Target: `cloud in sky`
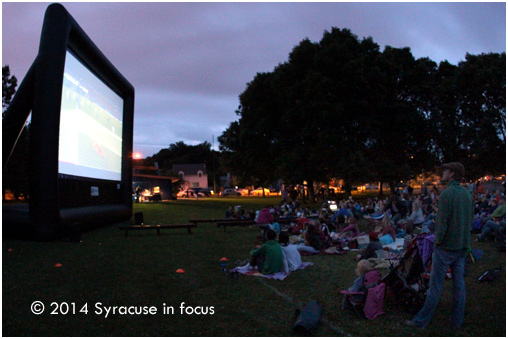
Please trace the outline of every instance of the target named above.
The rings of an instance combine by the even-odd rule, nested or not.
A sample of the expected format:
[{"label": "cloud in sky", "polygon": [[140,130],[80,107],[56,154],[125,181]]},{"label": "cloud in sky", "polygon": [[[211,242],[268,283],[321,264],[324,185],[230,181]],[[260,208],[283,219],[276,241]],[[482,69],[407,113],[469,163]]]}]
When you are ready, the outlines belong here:
[{"label": "cloud in sky", "polygon": [[[306,37],[317,42],[330,27],[348,28],[360,38],[371,37],[383,50],[386,45],[394,47],[410,47],[414,57],[428,57],[437,62],[447,60],[454,64],[465,59],[466,53],[475,54],[506,51],[506,3],[160,3],[62,3],[102,51],[136,89],[134,140],[134,150],[149,156],[178,141],[194,144],[212,140],[222,133],[237,117],[238,97],[258,72],[270,72],[280,63],[285,62],[294,46]],[[2,7],[2,63],[10,65],[11,71],[19,80],[23,78],[37,53],[44,12],[49,3],[15,3],[3,2]]]}]

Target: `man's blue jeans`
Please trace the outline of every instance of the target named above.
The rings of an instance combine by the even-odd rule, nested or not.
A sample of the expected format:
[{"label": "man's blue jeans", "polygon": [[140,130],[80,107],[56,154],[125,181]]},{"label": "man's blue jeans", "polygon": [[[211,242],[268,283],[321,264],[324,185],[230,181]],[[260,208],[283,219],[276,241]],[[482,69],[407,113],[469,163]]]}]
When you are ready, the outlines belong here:
[{"label": "man's blue jeans", "polygon": [[430,280],[430,284],[424,306],[412,320],[415,325],[422,327],[426,327],[430,322],[433,314],[438,304],[440,298],[445,277],[449,266],[451,269],[453,281],[452,295],[453,293],[451,322],[452,328],[459,329],[463,322],[466,298],[466,292],[464,279],[465,261],[467,250],[450,251],[435,247],[432,258],[432,267]]}]

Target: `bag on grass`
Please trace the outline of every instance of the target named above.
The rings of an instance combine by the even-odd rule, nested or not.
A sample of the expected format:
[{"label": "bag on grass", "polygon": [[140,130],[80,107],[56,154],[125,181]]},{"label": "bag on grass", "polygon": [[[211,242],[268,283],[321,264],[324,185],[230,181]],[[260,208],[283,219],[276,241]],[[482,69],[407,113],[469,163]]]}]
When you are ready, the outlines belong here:
[{"label": "bag on grass", "polygon": [[498,274],[497,273],[501,270],[499,269],[488,269],[490,270],[486,270],[478,279],[479,282],[492,282],[498,280],[499,278]]},{"label": "bag on grass", "polygon": [[322,307],[317,300],[313,300],[308,303],[300,313],[297,320],[292,327],[294,331],[300,335],[309,335],[316,329],[321,317],[322,311]]}]

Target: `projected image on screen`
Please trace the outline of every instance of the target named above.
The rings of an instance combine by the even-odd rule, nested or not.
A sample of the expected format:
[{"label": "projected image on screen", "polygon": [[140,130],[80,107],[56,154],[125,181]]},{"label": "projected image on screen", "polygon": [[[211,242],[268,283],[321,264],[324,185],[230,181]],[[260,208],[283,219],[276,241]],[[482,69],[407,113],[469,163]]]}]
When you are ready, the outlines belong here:
[{"label": "projected image on screen", "polygon": [[59,161],[59,173],[76,176],[117,181],[121,181],[122,136],[123,99],[107,86],[91,72],[71,53],[67,50],[64,72],[60,122]]}]

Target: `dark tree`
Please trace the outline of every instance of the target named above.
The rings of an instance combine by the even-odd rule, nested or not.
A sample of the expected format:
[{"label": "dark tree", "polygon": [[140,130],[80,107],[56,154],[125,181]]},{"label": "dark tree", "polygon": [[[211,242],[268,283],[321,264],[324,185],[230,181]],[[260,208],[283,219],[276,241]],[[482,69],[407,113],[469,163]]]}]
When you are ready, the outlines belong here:
[{"label": "dark tree", "polygon": [[392,186],[401,180],[408,180],[434,168],[441,161],[463,161],[470,170],[471,176],[488,171],[501,174],[504,170],[506,137],[505,128],[505,54],[467,55],[465,61],[456,66],[445,61],[438,64],[427,58],[415,59],[409,48],[393,48],[388,45],[382,53],[371,38],[359,39],[347,29],[332,28],[331,32],[325,32],[319,44],[304,38],[292,51],[287,61],[274,68],[273,72],[257,74],[240,96],[239,120],[232,123],[219,139],[224,156],[224,166],[244,180],[262,184],[281,177],[288,185],[308,182],[309,198],[313,198],[313,182],[328,182],[333,178],[343,178],[347,188],[356,183],[374,180],[388,183]]},{"label": "dark tree", "polygon": [[16,91],[17,83],[17,79],[13,74],[11,77],[10,70],[10,66],[6,65],[2,67],[2,109],[5,113],[5,109],[9,106],[12,99]]},{"label": "dark tree", "polygon": [[427,126],[427,112],[431,93],[430,90],[436,65],[427,59],[421,59],[415,60],[409,48],[398,49],[387,46],[380,58],[380,66],[382,70],[380,93],[384,96],[378,103],[375,116],[368,122],[368,156],[380,182],[387,182],[393,188],[398,181],[410,179],[423,170],[429,163],[433,163],[431,140],[430,136],[431,132]]},{"label": "dark tree", "polygon": [[462,126],[464,130],[463,141],[461,147],[464,151],[464,162],[469,170],[470,178],[475,179],[487,173],[496,175],[505,173],[506,152],[506,53],[498,54],[491,53],[489,54],[474,55],[466,54],[466,61],[459,63],[458,67],[457,84],[458,91],[461,95],[458,109],[461,113],[462,121]]},{"label": "dark tree", "polygon": [[[367,135],[365,122],[373,113],[376,106],[376,82],[378,71],[376,63],[380,48],[369,38],[361,41],[347,29],[342,30],[334,28],[329,32],[325,32],[320,43],[312,43],[306,38],[290,52],[288,61],[275,68],[273,72],[257,75],[240,97],[239,121],[232,124],[220,138],[222,150],[230,152],[237,173],[249,174],[267,180],[273,179],[275,175],[292,184],[308,181],[309,195],[313,199],[313,182],[327,182],[335,175],[352,181],[368,174],[367,159],[362,156],[361,148]],[[258,159],[262,159],[261,167]]]},{"label": "dark tree", "polygon": [[232,172],[239,179],[242,184],[250,184],[265,187],[277,179],[275,167],[276,156],[274,152],[276,148],[274,146],[279,138],[279,114],[276,101],[276,91],[273,85],[273,74],[259,73],[240,96],[241,105],[236,113],[241,116],[238,122],[232,122],[227,130],[219,137],[220,149],[223,153],[222,164]]},{"label": "dark tree", "polygon": [[208,184],[211,188],[214,183],[214,175],[217,179],[220,174],[220,169],[215,167],[219,161],[219,154],[211,149],[211,144],[206,141],[197,145],[187,145],[182,141],[171,144],[168,148],[162,149],[156,154],[145,159],[145,163],[151,165],[157,162],[162,172],[167,175],[176,174],[171,172],[174,164],[193,164],[204,163],[206,167],[208,175]]},{"label": "dark tree", "polygon": [[[3,164],[2,183],[3,188],[2,197],[5,200],[5,191],[10,189],[16,200],[22,196],[28,198],[29,185],[28,180],[29,146],[29,132],[30,126],[28,123],[23,129],[18,139],[8,164]],[[16,91],[17,81],[16,77],[10,74],[10,69],[8,65],[2,67],[2,99],[3,119],[5,111],[10,104],[13,97]],[[11,150],[3,150],[7,151]]]}]

